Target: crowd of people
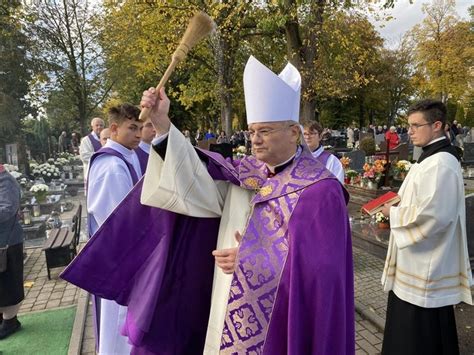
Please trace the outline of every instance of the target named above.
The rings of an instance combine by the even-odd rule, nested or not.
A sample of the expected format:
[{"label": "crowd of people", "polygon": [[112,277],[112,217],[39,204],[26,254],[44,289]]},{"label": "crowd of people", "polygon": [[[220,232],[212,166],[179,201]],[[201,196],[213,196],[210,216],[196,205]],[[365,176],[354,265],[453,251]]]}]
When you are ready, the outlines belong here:
[{"label": "crowd of people", "polygon": [[[97,329],[97,350],[99,354],[159,353],[182,354],[190,353],[223,354],[248,353],[273,354],[355,354],[354,285],[351,233],[347,205],[350,198],[343,184],[344,171],[339,160],[324,149],[324,141],[331,138],[332,132],[313,122],[300,122],[299,112],[301,80],[298,70],[289,63],[278,76],[253,57],[249,57],[244,72],[244,89],[248,130],[236,132],[229,138],[222,131],[216,136],[210,128],[205,134],[178,130],[169,117],[170,101],[164,90],[149,89],[144,92],[140,104],[144,121],[140,119],[140,109],[130,104],[113,105],[108,112],[108,128],[100,117],[91,120],[91,133],[81,140],[79,151],[84,164],[87,193],[88,230],[91,238],[84,249],[66,269],[61,277],[93,294]],[[472,279],[466,241],[464,191],[459,155],[446,134],[446,106],[439,101],[424,100],[413,105],[408,112],[406,127],[368,127],[366,132],[384,136],[393,149],[408,135],[414,145],[422,148],[422,154],[399,189],[399,205],[385,205],[381,213],[390,217],[392,228],[382,281],[384,290],[389,293],[382,354],[459,353],[453,306],[461,301],[472,305]],[[0,311],[3,315],[0,338],[19,329],[15,311],[23,296],[19,289],[15,295],[4,293],[3,286],[18,282],[17,270],[15,275],[0,273]],[[251,146],[252,154],[232,162],[215,153],[194,148],[199,141],[216,139],[216,143]],[[8,203],[0,199],[0,247],[9,244],[8,223],[16,224],[17,195],[12,188]],[[356,147],[361,133],[352,126],[343,131],[348,143]],[[21,235],[8,248],[10,254],[16,253],[12,245],[21,244]]]}]

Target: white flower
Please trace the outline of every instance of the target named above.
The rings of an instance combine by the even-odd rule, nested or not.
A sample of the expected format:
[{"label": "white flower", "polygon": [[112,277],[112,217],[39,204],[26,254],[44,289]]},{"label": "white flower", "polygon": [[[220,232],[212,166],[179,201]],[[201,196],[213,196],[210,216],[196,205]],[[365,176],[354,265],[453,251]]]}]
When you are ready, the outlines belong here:
[{"label": "white flower", "polygon": [[5,164],[3,165],[6,170],[11,173],[14,172],[18,171],[18,167],[14,165],[9,164]]},{"label": "white flower", "polygon": [[35,184],[30,188],[30,192],[36,193],[37,192],[45,192],[49,191],[49,187],[47,185],[43,184]]},{"label": "white flower", "polygon": [[387,223],[389,220],[389,218],[384,216],[382,212],[378,212],[377,214],[376,212],[375,218],[377,223]]},{"label": "white flower", "polygon": [[16,171],[13,171],[9,173],[15,178],[16,179],[17,179],[23,175],[21,173]]},{"label": "white flower", "polygon": [[239,146],[237,149],[238,152],[241,153],[245,154],[247,152],[247,148],[244,146]]}]

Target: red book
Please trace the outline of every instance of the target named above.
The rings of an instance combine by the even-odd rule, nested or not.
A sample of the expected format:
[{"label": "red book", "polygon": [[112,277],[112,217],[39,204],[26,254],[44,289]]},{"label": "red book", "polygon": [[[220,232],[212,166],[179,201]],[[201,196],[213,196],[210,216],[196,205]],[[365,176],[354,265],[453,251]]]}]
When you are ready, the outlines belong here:
[{"label": "red book", "polygon": [[385,204],[393,205],[399,202],[400,201],[400,197],[394,192],[390,191],[382,195],[377,198],[370,201],[362,206],[362,212],[364,212],[372,216],[378,212],[380,212]]}]

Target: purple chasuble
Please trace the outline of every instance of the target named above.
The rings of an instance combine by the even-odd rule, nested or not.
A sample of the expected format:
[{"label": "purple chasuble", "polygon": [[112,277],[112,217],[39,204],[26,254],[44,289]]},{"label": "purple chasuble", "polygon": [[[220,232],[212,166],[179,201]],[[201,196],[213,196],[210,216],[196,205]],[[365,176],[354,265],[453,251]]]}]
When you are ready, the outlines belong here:
[{"label": "purple chasuble", "polygon": [[140,146],[135,149],[135,153],[136,152],[140,165],[142,174],[143,176],[145,174],[149,156],[149,153],[145,152]]},{"label": "purple chasuble", "polygon": [[102,147],[101,143],[93,136],[92,132],[87,135],[94,149],[94,153],[95,152],[99,151]]},{"label": "purple chasuble", "polygon": [[354,335],[354,308],[353,273],[351,236],[347,208],[348,195],[339,182],[311,153],[307,148],[284,170],[272,178],[266,178],[266,166],[252,157],[243,158],[238,167],[238,177],[243,187],[255,189],[257,193],[251,202],[253,210],[241,242],[230,292],[221,343],[221,354],[251,353],[262,354],[353,354],[355,350]]}]

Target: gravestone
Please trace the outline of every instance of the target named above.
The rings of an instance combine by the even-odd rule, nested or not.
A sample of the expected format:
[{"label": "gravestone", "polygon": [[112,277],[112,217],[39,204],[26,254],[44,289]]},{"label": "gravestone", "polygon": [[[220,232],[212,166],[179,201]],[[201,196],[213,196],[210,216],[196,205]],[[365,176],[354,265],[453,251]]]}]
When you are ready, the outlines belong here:
[{"label": "gravestone", "polygon": [[374,138],[374,134],[372,133],[365,132],[361,132],[360,135],[359,140],[361,141],[365,138],[367,137],[372,138]]},{"label": "gravestone", "polygon": [[225,158],[231,158],[232,160],[233,154],[232,145],[228,143],[223,143],[219,144],[211,144],[209,145],[209,149],[210,151],[219,153]]},{"label": "gravestone", "polygon": [[466,164],[474,164],[474,143],[464,143],[464,148],[463,163]]},{"label": "gravestone", "polygon": [[408,149],[408,145],[407,143],[403,143],[399,145],[394,149],[394,150],[398,152],[398,160],[408,160],[409,151]]},{"label": "gravestone", "polygon": [[379,145],[380,152],[384,153],[385,151],[386,153],[387,146],[387,142],[385,141],[381,141],[383,142],[379,142],[381,143],[377,145]]},{"label": "gravestone", "polygon": [[466,232],[467,236],[468,250],[471,266],[471,268],[474,268],[474,194],[467,195],[465,200],[466,204]]},{"label": "gravestone", "polygon": [[354,150],[356,151],[346,152],[342,155],[351,159],[350,168],[359,172],[363,172],[363,167],[365,163],[365,157],[366,155],[364,151],[360,150]]}]

